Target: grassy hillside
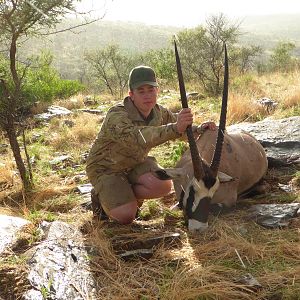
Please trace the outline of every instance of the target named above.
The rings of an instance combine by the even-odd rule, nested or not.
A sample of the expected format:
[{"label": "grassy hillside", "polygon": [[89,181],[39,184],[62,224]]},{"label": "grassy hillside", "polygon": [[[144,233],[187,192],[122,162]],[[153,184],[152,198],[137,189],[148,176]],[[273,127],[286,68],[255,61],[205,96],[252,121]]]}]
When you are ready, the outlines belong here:
[{"label": "grassy hillside", "polygon": [[297,48],[295,52],[299,57],[300,53],[300,16],[295,14],[296,15],[278,15],[256,16],[246,17],[241,20],[241,29],[244,34],[240,40],[242,43],[249,44],[253,44],[260,45],[263,49],[268,50],[274,48],[279,41],[290,41],[295,43]]},{"label": "grassy hillside", "polygon": [[[99,21],[75,30],[64,32],[50,36],[42,40],[35,38],[25,42],[21,50],[22,56],[37,54],[43,49],[49,49],[54,55],[54,65],[64,78],[72,79],[76,79],[80,78],[85,68],[85,64],[83,59],[84,51],[104,47],[110,44],[117,44],[123,49],[130,52],[144,52],[151,49],[158,49],[167,47],[171,38],[179,29],[174,27],[150,26],[139,23],[103,21]],[[69,27],[78,23],[74,21],[70,21],[61,25],[59,29]]]},{"label": "grassy hillside", "polygon": [[269,36],[275,39],[281,39],[300,40],[300,34],[299,36],[300,27],[299,29],[300,23],[300,19],[298,13],[293,15],[277,15],[255,16],[251,16],[245,17],[242,21],[241,27],[245,29],[250,34]]}]

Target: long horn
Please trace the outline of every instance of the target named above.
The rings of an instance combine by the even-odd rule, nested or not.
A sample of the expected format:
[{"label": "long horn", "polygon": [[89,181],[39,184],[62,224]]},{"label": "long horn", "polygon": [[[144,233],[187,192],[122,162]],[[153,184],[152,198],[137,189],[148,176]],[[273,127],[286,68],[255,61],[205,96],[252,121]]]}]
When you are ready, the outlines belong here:
[{"label": "long horn", "polygon": [[225,57],[224,60],[224,81],[223,88],[222,105],[219,124],[217,140],[213,158],[211,163],[210,168],[214,176],[216,177],[220,162],[221,158],[222,149],[224,140],[224,135],[226,124],[227,105],[228,97],[228,90],[229,74],[228,61],[227,48],[225,42],[224,44]]},{"label": "long horn", "polygon": [[[202,165],[202,160],[199,154],[199,153],[195,140],[192,130],[192,126],[190,125],[189,125],[186,130],[187,135],[189,144],[193,166],[194,171],[194,175],[197,180],[200,180],[203,176],[204,173]],[[175,52],[177,71],[179,84],[181,99],[182,104],[182,108],[188,108],[188,104],[187,99],[185,87],[180,60],[179,56],[175,39],[174,40]]]}]

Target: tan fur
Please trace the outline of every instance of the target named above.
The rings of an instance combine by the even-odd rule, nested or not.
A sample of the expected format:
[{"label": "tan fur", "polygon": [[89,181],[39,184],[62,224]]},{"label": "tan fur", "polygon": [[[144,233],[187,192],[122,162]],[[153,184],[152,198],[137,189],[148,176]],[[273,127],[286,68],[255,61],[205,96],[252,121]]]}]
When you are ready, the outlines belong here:
[{"label": "tan fur", "polygon": [[[242,133],[225,134],[219,171],[224,173],[233,177],[232,181],[222,182],[218,190],[215,194],[212,200],[212,203],[223,203],[227,206],[235,205],[238,195],[244,192],[260,181],[267,171],[267,160],[265,152],[262,146],[254,137],[247,133],[241,132]],[[188,149],[177,164],[175,168],[182,168],[182,177],[173,180],[177,198],[179,201],[182,188],[186,187],[189,180],[193,175],[193,171],[190,153]],[[217,136],[217,131],[207,130],[196,142],[200,153],[203,159],[209,164],[211,163]]]}]

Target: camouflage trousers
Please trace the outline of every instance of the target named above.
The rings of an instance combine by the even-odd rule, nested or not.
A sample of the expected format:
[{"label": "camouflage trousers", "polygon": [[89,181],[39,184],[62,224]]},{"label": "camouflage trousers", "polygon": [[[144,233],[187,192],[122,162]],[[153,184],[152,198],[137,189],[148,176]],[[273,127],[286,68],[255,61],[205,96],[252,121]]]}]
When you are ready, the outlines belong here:
[{"label": "camouflage trousers", "polygon": [[137,201],[133,191],[132,186],[138,182],[138,178],[142,175],[146,173],[155,171],[162,168],[158,164],[155,158],[150,156],[145,159],[145,161],[137,165],[131,170],[128,173],[124,172],[109,174],[105,174],[97,176],[97,178],[89,178],[94,188],[99,200],[101,205],[106,212],[111,210],[117,207],[128,203],[132,201]]}]

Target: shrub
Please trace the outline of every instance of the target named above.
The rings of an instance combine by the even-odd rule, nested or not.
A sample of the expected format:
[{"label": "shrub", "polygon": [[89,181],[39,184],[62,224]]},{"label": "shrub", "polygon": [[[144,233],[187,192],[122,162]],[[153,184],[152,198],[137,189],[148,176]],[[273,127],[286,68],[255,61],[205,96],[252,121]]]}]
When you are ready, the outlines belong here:
[{"label": "shrub", "polygon": [[83,90],[84,88],[82,84],[77,81],[73,80],[65,80],[59,79],[61,80],[57,80],[56,84],[54,87],[55,98],[60,98],[65,99]]},{"label": "shrub", "polygon": [[77,81],[73,80],[64,80],[60,78],[56,71],[48,66],[41,68],[37,70],[30,70],[27,75],[26,80],[24,84],[23,91],[22,95],[26,102],[32,103],[37,101],[48,102],[48,103],[58,98],[67,98],[83,90],[84,86]]}]

